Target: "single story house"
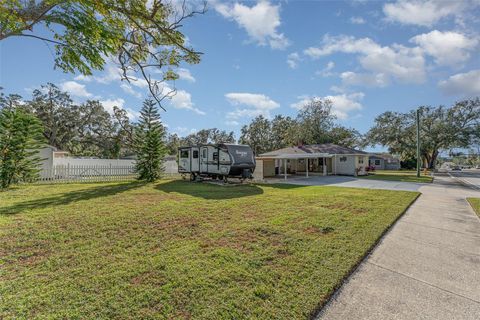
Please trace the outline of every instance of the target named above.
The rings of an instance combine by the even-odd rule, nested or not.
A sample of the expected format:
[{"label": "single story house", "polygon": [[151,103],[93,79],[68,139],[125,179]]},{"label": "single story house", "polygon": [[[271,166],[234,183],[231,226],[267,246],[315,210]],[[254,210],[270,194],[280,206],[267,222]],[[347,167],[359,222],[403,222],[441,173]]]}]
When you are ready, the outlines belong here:
[{"label": "single story house", "polygon": [[328,143],[330,144],[315,144],[289,147],[261,154],[256,157],[256,168],[254,174],[254,179],[261,180],[266,177],[272,177],[281,173],[287,179],[287,174],[301,174],[307,176],[312,175],[350,175],[354,176],[367,174],[366,167],[368,163],[369,154],[363,151]]},{"label": "single story house", "polygon": [[400,165],[400,160],[390,154],[386,153],[375,153],[370,155],[369,160],[369,166],[374,167],[376,171],[377,170],[399,170],[401,166]]}]

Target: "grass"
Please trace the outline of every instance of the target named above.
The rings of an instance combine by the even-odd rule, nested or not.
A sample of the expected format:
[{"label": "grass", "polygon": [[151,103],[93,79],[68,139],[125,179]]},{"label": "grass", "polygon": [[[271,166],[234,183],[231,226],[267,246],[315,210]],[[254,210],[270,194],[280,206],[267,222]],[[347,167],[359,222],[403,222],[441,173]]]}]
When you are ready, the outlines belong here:
[{"label": "grass", "polygon": [[155,184],[127,183],[24,186],[0,193],[0,319],[62,318],[75,319],[109,318],[138,319],[307,319],[319,308],[372,247],[383,233],[402,213],[419,193],[328,187],[304,187],[288,185],[248,185],[227,187],[171,180]]},{"label": "grass", "polygon": [[359,176],[359,178],[368,179],[393,181],[410,182],[431,183],[434,179],[429,175],[425,175],[422,170],[420,177],[416,177],[416,171],[410,170],[378,170],[372,173],[367,176]]},{"label": "grass", "polygon": [[476,213],[480,216],[480,198],[467,198],[467,200],[470,204]]}]

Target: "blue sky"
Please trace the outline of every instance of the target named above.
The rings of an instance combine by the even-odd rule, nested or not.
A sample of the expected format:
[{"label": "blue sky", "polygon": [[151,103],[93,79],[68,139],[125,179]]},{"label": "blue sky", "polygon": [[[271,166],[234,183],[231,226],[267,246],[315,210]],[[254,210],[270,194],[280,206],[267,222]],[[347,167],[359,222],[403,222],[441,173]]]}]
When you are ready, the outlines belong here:
[{"label": "blue sky", "polygon": [[[170,131],[185,135],[198,129],[215,127],[236,132],[238,137],[241,126],[260,114],[270,117],[276,114],[295,115],[306,99],[313,97],[327,97],[332,100],[339,123],[366,132],[373,123],[375,116],[387,110],[406,111],[421,105],[449,105],[459,99],[480,95],[480,0],[462,1],[396,1],[392,2],[368,1],[310,1],[210,2],[208,12],[189,20],[182,29],[193,48],[204,53],[200,65],[183,65],[179,71],[181,78],[174,83],[178,91],[176,96],[165,102],[166,112],[162,116]],[[134,118],[147,91],[141,82],[131,85],[118,80],[118,72],[113,64],[107,65],[105,70],[87,78],[53,69],[53,49],[35,39],[11,38],[0,42],[0,84],[7,93],[16,92],[29,99],[32,89],[49,81],[70,92],[74,101],[81,102],[87,99],[100,99],[109,110],[115,105],[126,108]]]}]

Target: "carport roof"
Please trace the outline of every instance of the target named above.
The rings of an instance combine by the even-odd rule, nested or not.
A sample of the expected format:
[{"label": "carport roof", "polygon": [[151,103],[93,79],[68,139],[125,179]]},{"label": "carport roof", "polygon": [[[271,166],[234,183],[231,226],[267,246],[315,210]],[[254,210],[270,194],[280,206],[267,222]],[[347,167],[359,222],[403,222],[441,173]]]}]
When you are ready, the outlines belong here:
[{"label": "carport roof", "polygon": [[259,159],[296,159],[317,158],[330,158],[334,155],[323,153],[299,153],[295,154],[285,154],[271,155],[267,155],[263,154],[257,157]]},{"label": "carport roof", "polygon": [[259,158],[284,158],[292,159],[311,158],[326,157],[330,157],[336,154],[351,155],[365,155],[369,154],[363,151],[362,151],[333,144],[315,144],[311,145],[296,146],[289,147],[265,153],[259,155]]}]

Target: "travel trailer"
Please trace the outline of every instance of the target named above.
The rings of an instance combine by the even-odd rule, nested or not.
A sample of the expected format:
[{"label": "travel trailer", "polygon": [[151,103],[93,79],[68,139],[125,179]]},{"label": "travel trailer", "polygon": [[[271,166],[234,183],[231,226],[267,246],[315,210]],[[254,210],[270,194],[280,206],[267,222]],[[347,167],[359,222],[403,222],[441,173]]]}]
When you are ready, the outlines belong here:
[{"label": "travel trailer", "polygon": [[182,174],[190,174],[190,180],[195,180],[199,177],[205,177],[227,181],[228,177],[240,178],[243,182],[244,179],[251,179],[255,168],[255,160],[252,149],[246,145],[224,144],[207,144],[202,145],[183,147],[179,147],[179,162],[178,171]]}]

